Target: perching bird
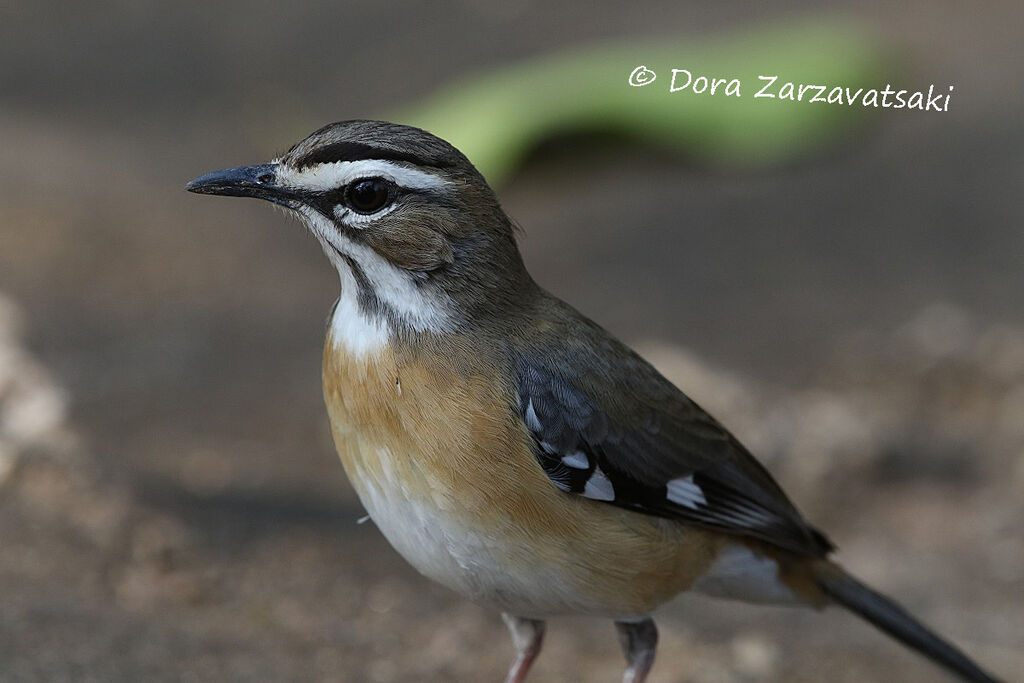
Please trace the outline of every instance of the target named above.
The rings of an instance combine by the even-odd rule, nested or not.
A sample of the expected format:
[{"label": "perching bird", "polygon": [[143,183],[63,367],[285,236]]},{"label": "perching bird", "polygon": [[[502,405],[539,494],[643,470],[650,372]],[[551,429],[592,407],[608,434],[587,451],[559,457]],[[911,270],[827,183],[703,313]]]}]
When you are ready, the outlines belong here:
[{"label": "perching bird", "polygon": [[499,609],[511,630],[518,653],[507,681],[522,682],[541,647],[546,617],[578,613],[614,619],[628,663],[624,681],[643,682],[653,664],[657,637],[651,611],[685,590],[747,601],[815,606],[838,603],[969,681],[996,680],[890,600],[867,588],[827,558],[834,545],[804,519],[763,466],[719,423],[622,342],[535,283],[524,266],[510,221],[486,181],[456,148],[423,130],[379,121],[355,120],[323,126],[271,163],[212,172],[187,184],[196,193],[264,198],[299,214],[341,276],[341,294],[330,317],[323,358],[323,389],[334,439],[346,472],[369,515],[397,551],[423,574],[480,604]]}]

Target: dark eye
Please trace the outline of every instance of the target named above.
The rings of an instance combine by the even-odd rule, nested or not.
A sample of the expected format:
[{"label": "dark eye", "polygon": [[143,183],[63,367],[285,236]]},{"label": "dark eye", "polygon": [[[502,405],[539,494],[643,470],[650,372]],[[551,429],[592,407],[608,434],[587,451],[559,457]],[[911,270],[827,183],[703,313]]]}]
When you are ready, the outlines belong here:
[{"label": "dark eye", "polygon": [[350,184],[346,193],[347,202],[352,209],[361,214],[371,214],[378,211],[388,204],[391,198],[391,183],[381,178],[371,178],[358,180]]}]

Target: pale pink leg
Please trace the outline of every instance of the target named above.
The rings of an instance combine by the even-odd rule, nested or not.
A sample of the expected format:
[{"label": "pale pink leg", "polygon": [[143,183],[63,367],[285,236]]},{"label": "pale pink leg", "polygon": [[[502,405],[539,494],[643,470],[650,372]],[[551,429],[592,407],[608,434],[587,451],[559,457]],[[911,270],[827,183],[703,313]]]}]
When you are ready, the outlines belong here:
[{"label": "pale pink leg", "polygon": [[541,649],[545,629],[545,625],[543,621],[518,617],[503,613],[502,617],[511,632],[517,652],[517,656],[507,676],[506,683],[524,683],[530,668]]},{"label": "pale pink leg", "polygon": [[615,622],[619,637],[628,665],[623,677],[623,683],[644,683],[652,667],[654,662],[658,636],[654,621],[648,617],[642,620],[620,621]]}]

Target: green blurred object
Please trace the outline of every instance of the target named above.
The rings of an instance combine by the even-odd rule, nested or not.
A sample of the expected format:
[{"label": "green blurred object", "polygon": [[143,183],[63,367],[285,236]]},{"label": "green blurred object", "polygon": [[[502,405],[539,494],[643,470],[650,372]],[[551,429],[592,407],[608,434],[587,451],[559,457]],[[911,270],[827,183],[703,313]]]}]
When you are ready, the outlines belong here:
[{"label": "green blurred object", "polygon": [[[868,106],[806,102],[815,92],[810,90],[801,102],[754,97],[764,84],[757,76],[779,76],[770,91],[777,94],[782,83],[811,84],[847,88],[882,88],[894,78],[883,70],[887,60],[879,44],[862,30],[847,23],[817,21],[776,26],[698,41],[648,42],[635,41],[576,49],[485,72],[451,85],[407,109],[392,114],[392,120],[420,126],[448,140],[465,153],[492,183],[504,183],[537,144],[554,136],[591,132],[623,135],[647,143],[675,148],[694,160],[707,164],[749,166],[798,159],[848,137],[855,124],[876,111]],[[693,93],[690,88],[671,93],[672,69],[688,69],[694,77],[740,79],[741,97],[725,96],[723,83],[715,95]],[[632,71],[642,64],[658,75],[653,83],[637,88],[628,84]],[[686,77],[680,73],[675,84],[681,85]]]}]

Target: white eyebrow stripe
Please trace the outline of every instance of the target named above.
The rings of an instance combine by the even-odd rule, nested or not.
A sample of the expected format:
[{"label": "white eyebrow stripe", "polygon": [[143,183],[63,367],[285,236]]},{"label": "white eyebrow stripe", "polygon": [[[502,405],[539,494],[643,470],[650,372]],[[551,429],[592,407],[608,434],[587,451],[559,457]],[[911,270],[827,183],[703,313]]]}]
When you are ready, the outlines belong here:
[{"label": "white eyebrow stripe", "polygon": [[314,165],[299,171],[281,163],[277,168],[277,182],[289,187],[312,191],[327,191],[341,187],[359,178],[374,177],[383,177],[401,187],[418,190],[444,189],[449,182],[438,176],[428,172],[384,160],[367,159],[352,161],[341,161]]}]

